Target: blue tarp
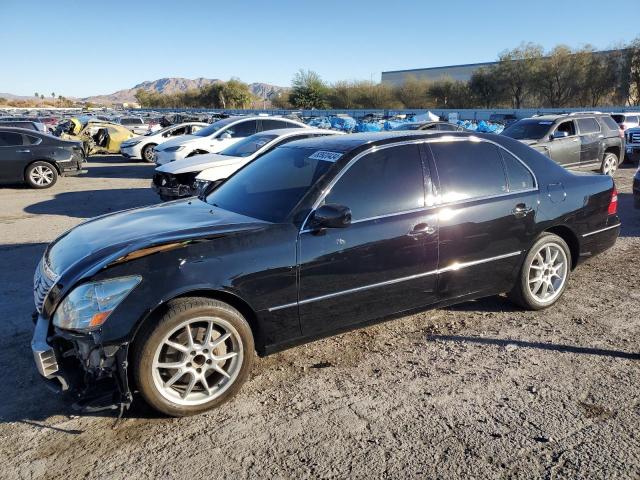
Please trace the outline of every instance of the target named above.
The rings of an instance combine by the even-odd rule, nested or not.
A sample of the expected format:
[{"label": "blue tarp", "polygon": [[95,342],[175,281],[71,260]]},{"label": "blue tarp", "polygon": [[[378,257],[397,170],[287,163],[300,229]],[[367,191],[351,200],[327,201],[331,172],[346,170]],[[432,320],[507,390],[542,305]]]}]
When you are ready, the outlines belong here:
[{"label": "blue tarp", "polygon": [[331,127],[334,129],[346,132],[351,132],[355,129],[357,124],[356,120],[351,117],[345,116],[338,117],[330,117]]}]

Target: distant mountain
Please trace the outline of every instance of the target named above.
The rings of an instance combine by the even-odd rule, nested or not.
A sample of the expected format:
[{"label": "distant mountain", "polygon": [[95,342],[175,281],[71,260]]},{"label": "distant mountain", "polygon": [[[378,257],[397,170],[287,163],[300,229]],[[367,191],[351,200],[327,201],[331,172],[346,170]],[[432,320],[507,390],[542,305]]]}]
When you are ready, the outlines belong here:
[{"label": "distant mountain", "polygon": [[[93,96],[80,99],[88,102],[105,104],[135,102],[135,93],[140,89],[150,92],[165,94],[172,94],[184,92],[193,89],[198,89],[211,84],[220,83],[224,82],[223,80],[202,78],[191,79],[170,77],[151,81],[146,81],[136,85],[130,89],[120,90],[111,94]],[[268,100],[275,95],[288,89],[286,88],[264,83],[253,83],[248,85],[253,94],[259,98]]]}]

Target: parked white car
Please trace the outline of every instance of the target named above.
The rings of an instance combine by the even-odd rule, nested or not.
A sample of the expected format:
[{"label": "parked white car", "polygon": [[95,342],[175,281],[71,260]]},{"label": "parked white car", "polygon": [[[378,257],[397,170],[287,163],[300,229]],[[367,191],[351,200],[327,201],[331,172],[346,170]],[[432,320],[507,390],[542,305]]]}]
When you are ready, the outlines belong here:
[{"label": "parked white car", "polygon": [[184,135],[190,135],[210,125],[204,122],[186,122],[179,124],[170,126],[155,132],[150,132],[144,135],[135,137],[125,141],[121,145],[121,154],[127,158],[140,159],[150,162],[154,162],[154,153],[153,149],[158,145],[163,143],[170,139]]},{"label": "parked white car", "polygon": [[152,183],[152,187],[160,196],[162,200],[168,200],[200,194],[220,183],[245,165],[274,148],[289,142],[306,138],[329,135],[344,134],[338,131],[314,128],[285,128],[258,133],[239,141],[220,152],[216,153],[198,155],[163,165],[156,168]]},{"label": "parked white car", "polygon": [[155,159],[157,165],[161,165],[195,155],[220,152],[240,140],[262,131],[286,128],[311,128],[303,123],[297,121],[278,117],[249,116],[245,117],[232,117],[218,121],[195,133],[170,140],[154,148],[156,154]]}]

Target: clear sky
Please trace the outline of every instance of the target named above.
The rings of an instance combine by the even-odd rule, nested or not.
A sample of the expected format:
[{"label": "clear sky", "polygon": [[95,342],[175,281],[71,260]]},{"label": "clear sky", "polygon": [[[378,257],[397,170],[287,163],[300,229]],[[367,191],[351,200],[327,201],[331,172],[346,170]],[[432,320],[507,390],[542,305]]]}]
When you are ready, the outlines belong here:
[{"label": "clear sky", "polygon": [[477,0],[385,0],[246,0],[209,1],[191,0],[120,1],[64,0],[0,0],[0,92],[24,95],[55,92],[65,96],[83,96],[112,93],[144,81],[167,77],[239,78],[248,83],[260,81],[286,86],[299,68],[315,70],[327,81],[362,79],[379,81],[381,71],[496,60],[499,51],[517,46],[522,41],[538,42],[548,49],[561,42],[576,47],[589,43],[602,50],[640,35],[637,15],[624,13],[638,11],[639,0],[609,2],[587,0],[571,1],[538,0],[534,2]]}]

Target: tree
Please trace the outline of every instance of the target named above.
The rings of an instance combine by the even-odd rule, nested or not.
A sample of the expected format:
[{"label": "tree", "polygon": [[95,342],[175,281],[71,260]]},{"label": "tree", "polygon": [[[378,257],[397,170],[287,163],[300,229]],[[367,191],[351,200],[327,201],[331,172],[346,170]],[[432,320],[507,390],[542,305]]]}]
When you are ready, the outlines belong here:
[{"label": "tree", "polygon": [[228,106],[223,108],[231,108],[240,109],[247,108],[251,103],[253,99],[253,96],[247,84],[241,82],[238,78],[233,78],[222,85],[222,99]]},{"label": "tree", "polygon": [[469,88],[472,95],[479,103],[482,107],[488,109],[494,107],[504,99],[504,94],[505,88],[501,78],[495,67],[491,68],[482,68],[477,70],[472,76],[469,82]]},{"label": "tree", "polygon": [[631,105],[636,106],[640,105],[640,37],[638,37],[629,45],[627,53],[627,64],[626,66],[628,70],[626,82],[627,84],[627,102]]},{"label": "tree", "polygon": [[583,82],[586,56],[584,51],[574,52],[567,46],[559,45],[553,49],[550,53],[540,64],[534,77],[536,87],[542,99],[547,107],[561,107],[568,106],[571,102],[579,99],[580,86]]},{"label": "tree", "polygon": [[497,76],[500,77],[506,91],[510,95],[513,108],[522,108],[523,104],[530,93],[533,85],[532,80],[536,72],[542,57],[543,50],[541,46],[531,43],[523,43],[514,49],[503,51],[499,56],[499,63],[497,69]]},{"label": "tree", "polygon": [[586,77],[583,86],[583,95],[586,99],[585,104],[596,107],[602,103],[604,99],[612,96],[615,92],[616,86],[618,79],[618,71],[617,64],[618,60],[615,56],[608,54],[597,54],[591,51],[587,60],[585,69]]},{"label": "tree", "polygon": [[470,101],[471,95],[467,82],[455,81],[449,78],[445,78],[432,83],[429,89],[429,94],[433,99],[437,108],[469,108],[473,105]]},{"label": "tree", "polygon": [[39,98],[39,94],[40,93],[36,92],[35,91],[34,96],[36,99]]},{"label": "tree", "polygon": [[41,100],[44,100],[45,97],[44,94],[41,94],[40,97]]},{"label": "tree", "polygon": [[407,108],[428,108],[433,106],[433,102],[429,95],[429,82],[426,80],[420,80],[414,76],[411,75],[407,77],[402,85],[396,88],[395,95],[398,100]]},{"label": "tree", "polygon": [[289,100],[294,107],[306,109],[322,109],[327,107],[327,102],[328,88],[317,73],[309,70],[306,71],[301,69],[295,75],[292,82],[292,89],[289,98]]}]

